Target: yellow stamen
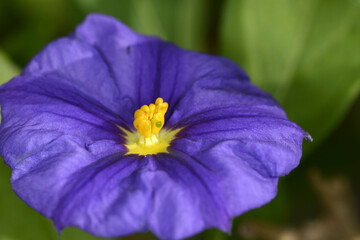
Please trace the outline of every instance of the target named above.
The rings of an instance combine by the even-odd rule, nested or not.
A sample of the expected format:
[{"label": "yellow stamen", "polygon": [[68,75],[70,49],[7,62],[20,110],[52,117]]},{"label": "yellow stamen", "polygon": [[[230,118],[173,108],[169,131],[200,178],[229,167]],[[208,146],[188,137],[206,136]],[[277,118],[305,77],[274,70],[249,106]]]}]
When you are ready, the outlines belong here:
[{"label": "yellow stamen", "polygon": [[164,116],[168,108],[168,103],[164,102],[162,98],[157,98],[154,104],[144,105],[139,109],[135,112],[134,117],[134,123],[133,121],[134,126],[142,137],[139,138],[139,144],[142,144],[150,146],[151,145],[158,142],[158,134],[164,125]]},{"label": "yellow stamen", "polygon": [[127,141],[125,145],[129,150],[127,154],[133,154],[144,155],[162,153],[168,153],[167,149],[170,145],[171,141],[175,138],[176,134],[182,129],[170,130],[162,130],[165,121],[164,116],[168,108],[168,104],[164,102],[162,98],[156,98],[155,104],[145,105],[143,106],[134,113],[134,126],[137,130],[137,132],[133,131],[128,131],[122,128],[120,129],[125,133]]}]

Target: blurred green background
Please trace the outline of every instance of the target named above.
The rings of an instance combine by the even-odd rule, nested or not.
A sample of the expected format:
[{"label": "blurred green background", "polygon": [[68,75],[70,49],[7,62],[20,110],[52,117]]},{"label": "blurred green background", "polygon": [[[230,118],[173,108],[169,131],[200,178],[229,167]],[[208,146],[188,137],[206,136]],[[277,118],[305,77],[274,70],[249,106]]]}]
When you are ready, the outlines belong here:
[{"label": "blurred green background", "polygon": [[[331,209],[348,208],[351,214],[345,214],[340,222],[351,221],[357,227],[360,211],[360,55],[360,0],[131,0],[0,0],[0,85],[19,73],[24,66],[38,51],[55,38],[69,34],[90,12],[100,12],[114,16],[137,31],[145,34],[156,35],[185,48],[229,57],[245,69],[253,82],[273,95],[285,109],[289,118],[310,133],[314,141],[304,143],[304,156],[299,167],[290,174],[280,180],[278,196],[266,206],[249,212],[234,220],[233,233],[229,236],[217,230],[208,230],[190,239],[276,239],[282,236],[304,236],[298,239],[330,239],[307,237],[304,230],[310,223],[331,215]],[[16,197],[10,186],[10,170],[1,160],[0,167],[0,240],[47,239],[98,239],[76,229],[67,229],[58,237],[51,223]],[[346,192],[336,192],[337,187],[330,182],[342,179],[340,186],[347,186]],[[121,239],[156,239],[150,234],[127,237]],[[357,234],[355,229],[349,231],[337,239],[345,239],[352,234]],[[330,187],[324,193],[327,183]]]}]

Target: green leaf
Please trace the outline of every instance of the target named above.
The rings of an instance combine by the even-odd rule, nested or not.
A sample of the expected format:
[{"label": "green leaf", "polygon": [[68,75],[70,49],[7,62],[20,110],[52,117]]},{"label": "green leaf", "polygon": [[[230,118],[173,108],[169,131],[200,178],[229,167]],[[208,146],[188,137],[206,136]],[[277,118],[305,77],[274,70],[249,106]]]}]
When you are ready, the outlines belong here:
[{"label": "green leaf", "polygon": [[0,49],[0,85],[6,82],[12,78],[20,73],[20,70]]},{"label": "green leaf", "polygon": [[[0,49],[0,85],[1,85],[20,73],[20,69],[13,63],[8,58]],[[1,105],[0,107],[0,124],[1,122]]]},{"label": "green leaf", "polygon": [[213,27],[208,23],[212,16],[211,13],[216,4],[210,4],[205,0],[171,0],[173,1],[163,0],[109,0],[105,1],[101,0],[93,0],[89,1],[83,0],[77,0],[78,6],[85,13],[94,12],[98,12],[114,16],[128,25],[135,30],[144,34],[155,35],[159,36],[166,40],[173,42],[185,48],[203,51],[208,47],[208,34]]},{"label": "green leaf", "polygon": [[297,123],[312,135],[315,143],[307,145],[312,148],[321,141],[334,127],[341,119],[359,93],[360,85],[360,1],[350,0],[305,0],[301,1],[289,0],[276,0],[270,1],[258,0],[227,1],[225,9],[222,33],[222,53],[240,64],[247,72],[253,82],[272,94],[286,110],[289,118]]},{"label": "green leaf", "polygon": [[71,3],[71,0],[13,0],[11,1],[0,1],[0,46],[5,51],[22,67],[38,52],[48,43],[58,37],[68,35],[74,28],[76,24],[81,21],[81,17],[77,16],[75,9]]},{"label": "green leaf", "polygon": [[58,238],[58,236],[50,220],[49,220],[28,206],[14,193],[11,187],[10,181],[11,169],[5,165],[0,156],[0,235],[0,239],[13,240],[37,240],[41,239],[54,240],[58,239],[75,240],[92,240],[101,239],[92,236],[80,230],[74,228],[66,229],[64,231]]}]

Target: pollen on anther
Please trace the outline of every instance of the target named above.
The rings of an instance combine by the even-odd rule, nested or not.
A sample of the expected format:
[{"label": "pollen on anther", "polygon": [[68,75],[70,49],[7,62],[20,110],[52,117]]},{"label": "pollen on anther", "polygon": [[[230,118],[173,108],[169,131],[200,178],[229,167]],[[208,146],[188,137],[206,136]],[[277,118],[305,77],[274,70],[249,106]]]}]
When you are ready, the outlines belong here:
[{"label": "pollen on anther", "polygon": [[168,103],[164,102],[162,98],[157,98],[155,102],[148,105],[144,105],[139,109],[135,111],[134,116],[134,127],[138,130],[139,134],[145,138],[145,144],[150,142],[154,142],[150,139],[155,139],[157,135],[164,125],[165,118],[164,117],[166,112],[168,108]]}]

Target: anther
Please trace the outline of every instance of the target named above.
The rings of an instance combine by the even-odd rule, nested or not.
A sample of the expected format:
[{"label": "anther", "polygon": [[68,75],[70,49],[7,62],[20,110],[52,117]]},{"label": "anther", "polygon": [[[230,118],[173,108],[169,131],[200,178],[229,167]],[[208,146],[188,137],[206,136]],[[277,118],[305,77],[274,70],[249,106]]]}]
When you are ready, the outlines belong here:
[{"label": "anther", "polygon": [[133,121],[134,126],[138,131],[140,135],[139,144],[149,146],[159,141],[157,135],[164,125],[164,116],[168,108],[168,103],[164,102],[162,98],[157,98],[154,105],[153,103],[149,105],[144,105],[134,113],[134,123]]}]

